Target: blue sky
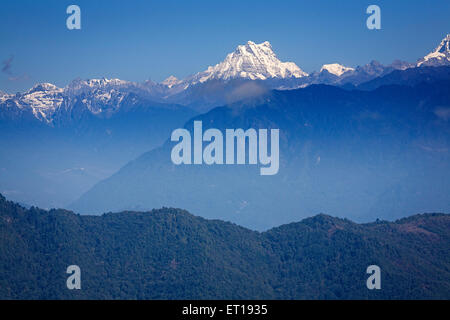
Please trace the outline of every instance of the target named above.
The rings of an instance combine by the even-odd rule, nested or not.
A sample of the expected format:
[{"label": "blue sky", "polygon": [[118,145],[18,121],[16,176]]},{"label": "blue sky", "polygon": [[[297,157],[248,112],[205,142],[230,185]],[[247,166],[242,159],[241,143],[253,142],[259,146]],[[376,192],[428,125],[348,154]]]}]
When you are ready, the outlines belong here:
[{"label": "blue sky", "polygon": [[[204,69],[219,62],[238,45],[250,40],[257,42],[268,40],[281,60],[294,62],[305,71],[310,72],[319,69],[322,64],[337,62],[351,66],[362,65],[373,59],[389,64],[395,59],[414,61],[428,53],[450,30],[450,0],[423,1],[419,0],[372,1],[358,0],[259,1],[247,0],[210,1],[168,0],[163,1],[71,0],[34,1],[16,0],[1,0],[0,5],[0,62],[10,61],[8,69],[0,73],[0,90],[10,92],[23,91],[38,82],[50,82],[63,87],[74,78],[117,77],[125,80],[142,81],[149,79],[160,81],[172,74],[180,78]],[[81,7],[82,29],[69,31],[66,27],[66,7],[72,3]],[[365,11],[369,4],[378,4],[381,9],[382,30],[368,30],[365,24],[367,15]]]}]

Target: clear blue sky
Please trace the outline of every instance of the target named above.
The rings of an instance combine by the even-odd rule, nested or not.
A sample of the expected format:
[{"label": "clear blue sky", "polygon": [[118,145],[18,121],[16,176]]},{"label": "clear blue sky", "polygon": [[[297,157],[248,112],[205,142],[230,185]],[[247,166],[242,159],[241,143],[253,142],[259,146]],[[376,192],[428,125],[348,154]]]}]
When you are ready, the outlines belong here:
[{"label": "clear blue sky", "polygon": [[[0,72],[0,90],[11,92],[25,90],[37,82],[50,82],[63,87],[74,78],[115,77],[127,80],[138,81],[149,79],[160,81],[172,74],[180,78],[199,71],[219,62],[238,45],[250,40],[257,42],[269,40],[281,60],[292,61],[308,72],[319,69],[322,64],[337,62],[351,66],[362,65],[373,59],[389,64],[395,59],[415,61],[433,49],[450,29],[450,0],[391,0],[387,1],[371,0],[322,0],[268,1],[258,0],[198,1],[182,0],[172,1],[130,0],[126,1],[108,0],[47,0],[0,0],[0,61],[2,70],[9,59],[9,68]],[[382,30],[370,32],[365,25],[366,17],[365,10],[370,3],[381,6]],[[66,7],[71,4],[80,5],[82,13],[82,30],[69,31],[66,27]]]}]

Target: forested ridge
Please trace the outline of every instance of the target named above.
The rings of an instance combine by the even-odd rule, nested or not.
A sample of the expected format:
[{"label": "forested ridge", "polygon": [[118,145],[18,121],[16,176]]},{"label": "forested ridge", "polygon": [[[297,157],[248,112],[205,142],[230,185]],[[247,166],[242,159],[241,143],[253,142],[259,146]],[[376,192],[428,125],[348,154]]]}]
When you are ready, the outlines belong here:
[{"label": "forested ridge", "polygon": [[[263,232],[256,232],[224,221],[203,219],[180,209],[165,208],[144,212],[107,213],[100,216],[79,215],[67,210],[44,210],[33,207],[27,209],[0,196],[0,299],[266,299],[420,299],[427,298],[450,299],[450,214],[419,214],[393,222],[380,221],[366,224],[357,224],[348,220],[319,215]],[[366,268],[374,264],[381,267],[382,290],[368,290]],[[81,290],[69,290],[66,286],[68,265],[78,265],[81,270]]]}]

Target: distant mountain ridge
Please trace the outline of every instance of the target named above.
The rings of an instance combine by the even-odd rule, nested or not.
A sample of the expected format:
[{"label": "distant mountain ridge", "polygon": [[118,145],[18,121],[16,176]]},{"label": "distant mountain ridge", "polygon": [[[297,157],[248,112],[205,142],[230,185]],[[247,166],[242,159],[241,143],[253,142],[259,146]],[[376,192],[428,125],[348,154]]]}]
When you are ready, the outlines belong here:
[{"label": "distant mountain ridge", "polygon": [[387,74],[361,84],[355,87],[360,90],[374,90],[382,86],[393,85],[399,85],[414,86],[423,83],[429,83],[446,80],[450,79],[450,64],[449,66],[431,67],[423,66],[419,68],[409,68],[402,70],[395,70]]},{"label": "distant mountain ridge", "polygon": [[[365,224],[358,224],[322,214],[260,233],[218,220],[206,220],[179,209],[166,208],[144,212],[107,213],[101,216],[81,216],[65,210],[46,211],[33,207],[28,210],[0,196],[0,299],[319,299],[450,299],[450,216],[446,214],[426,214],[416,215],[393,222],[381,221]],[[67,266],[77,264],[81,270],[81,290],[68,290],[66,286]],[[381,290],[367,290],[367,267],[374,264],[381,268]]]}]

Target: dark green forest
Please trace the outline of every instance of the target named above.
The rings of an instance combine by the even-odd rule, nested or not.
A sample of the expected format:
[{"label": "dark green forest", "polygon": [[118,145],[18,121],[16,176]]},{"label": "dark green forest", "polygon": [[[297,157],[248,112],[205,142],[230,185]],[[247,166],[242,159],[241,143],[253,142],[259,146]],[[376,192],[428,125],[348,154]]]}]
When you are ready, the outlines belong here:
[{"label": "dark green forest", "polygon": [[[320,215],[263,232],[252,231],[231,223],[200,218],[180,209],[166,208],[144,212],[107,213],[100,216],[79,215],[67,210],[44,210],[33,207],[27,209],[0,196],[0,299],[426,299],[450,299],[450,214],[419,214],[393,222],[381,221],[365,224],[359,224],[325,215]],[[67,266],[76,264],[81,267],[81,290],[70,290],[66,288]],[[373,264],[381,266],[381,290],[368,290],[366,268]]]}]

